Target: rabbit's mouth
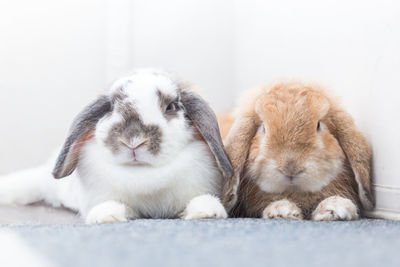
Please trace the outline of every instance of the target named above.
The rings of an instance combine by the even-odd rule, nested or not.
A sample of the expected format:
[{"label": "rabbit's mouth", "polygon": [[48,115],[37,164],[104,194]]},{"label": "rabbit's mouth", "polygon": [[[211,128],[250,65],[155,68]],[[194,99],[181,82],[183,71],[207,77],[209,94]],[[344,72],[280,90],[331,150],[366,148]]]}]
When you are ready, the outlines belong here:
[{"label": "rabbit's mouth", "polygon": [[295,185],[295,180],[296,182],[297,178],[296,176],[285,176],[285,179],[289,185]]},{"label": "rabbit's mouth", "polygon": [[149,165],[149,163],[143,160],[142,157],[141,158],[143,151],[142,153],[134,149],[131,151],[131,155],[130,157],[131,159],[131,163],[134,165]]},{"label": "rabbit's mouth", "polygon": [[284,180],[283,182],[286,186],[285,191],[291,192],[302,191],[303,185],[301,181],[301,177],[293,176],[286,176],[282,179]]},{"label": "rabbit's mouth", "polygon": [[287,183],[291,185],[295,185],[298,181],[300,179],[301,179],[303,173],[305,172],[303,168],[302,170],[294,171],[289,171],[291,172],[277,170],[282,174],[283,178]]},{"label": "rabbit's mouth", "polygon": [[147,162],[143,161],[135,160],[131,160],[133,161],[126,162],[121,165],[123,165],[129,167],[143,167],[141,166],[146,167],[144,166],[148,167],[152,165],[151,164]]},{"label": "rabbit's mouth", "polygon": [[143,164],[148,165],[150,165],[148,163],[137,159],[138,158],[134,158],[132,162],[134,165],[145,165]]}]

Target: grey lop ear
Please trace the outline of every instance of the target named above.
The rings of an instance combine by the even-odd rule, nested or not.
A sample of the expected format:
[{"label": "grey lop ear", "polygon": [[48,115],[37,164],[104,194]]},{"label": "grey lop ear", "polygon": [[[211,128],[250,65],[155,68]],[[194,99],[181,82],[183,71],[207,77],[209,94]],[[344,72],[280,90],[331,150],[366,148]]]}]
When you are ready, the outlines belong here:
[{"label": "grey lop ear", "polygon": [[93,137],[93,133],[97,123],[105,114],[111,111],[112,107],[111,102],[108,96],[103,95],[87,106],[77,115],[72,124],[69,134],[57,159],[55,167],[52,173],[55,179],[57,179],[65,177],[71,174],[75,169],[78,162],[80,150],[86,141]]},{"label": "grey lop ear", "polygon": [[218,124],[217,119],[213,111],[209,105],[198,95],[191,92],[187,92],[183,91],[181,94],[181,100],[185,108],[187,116],[188,116],[205,140],[206,141],[216,160],[218,166],[225,180],[229,179],[233,176],[234,172],[232,165],[226,152],[223,145]]}]

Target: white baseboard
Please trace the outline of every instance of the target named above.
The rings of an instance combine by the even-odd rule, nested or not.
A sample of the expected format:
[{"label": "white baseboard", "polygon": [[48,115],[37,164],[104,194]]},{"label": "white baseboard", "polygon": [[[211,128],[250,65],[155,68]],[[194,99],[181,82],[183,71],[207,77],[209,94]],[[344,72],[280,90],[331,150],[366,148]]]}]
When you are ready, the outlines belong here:
[{"label": "white baseboard", "polygon": [[400,220],[400,212],[398,211],[396,211],[381,209],[378,208],[374,210],[369,212],[366,212],[366,216],[369,218],[387,219],[390,220]]},{"label": "white baseboard", "polygon": [[400,188],[391,186],[382,185],[374,184],[373,188],[375,192],[376,200],[376,208],[370,212],[366,212],[367,217],[376,218],[396,220],[400,220]]}]

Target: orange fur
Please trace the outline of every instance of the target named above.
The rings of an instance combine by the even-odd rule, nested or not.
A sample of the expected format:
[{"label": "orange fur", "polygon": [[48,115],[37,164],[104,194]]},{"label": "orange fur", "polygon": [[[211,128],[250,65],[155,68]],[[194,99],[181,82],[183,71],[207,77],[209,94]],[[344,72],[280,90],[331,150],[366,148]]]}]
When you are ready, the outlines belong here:
[{"label": "orange fur", "polygon": [[[80,138],[73,146],[71,149],[72,150],[70,154],[69,152],[65,160],[66,163],[63,168],[64,171],[64,168],[69,168],[69,166],[77,164],[77,163],[79,159],[80,151],[86,142],[87,141],[91,139],[94,135],[94,133],[95,129],[91,129],[83,135]],[[55,179],[60,179],[58,178],[57,178]]]},{"label": "orange fur", "polygon": [[220,129],[221,136],[224,141],[231,128],[234,121],[234,117],[232,113],[217,113],[217,118]]},{"label": "orange fur", "polygon": [[257,88],[247,92],[247,94],[243,96],[242,101],[237,110],[238,116],[236,116],[235,120],[228,134],[224,140],[225,148],[230,159],[235,172],[234,176],[224,185],[222,197],[222,201],[225,207],[228,211],[232,209],[237,200],[237,193],[240,180],[240,173],[241,173],[248,154],[248,149],[251,141],[257,130],[260,121],[254,110],[254,106],[260,91],[264,88]]},{"label": "orange fur", "polygon": [[[223,199],[228,209],[234,207],[232,214],[240,216],[260,217],[263,209],[273,201],[285,198],[291,200],[301,208],[307,219],[320,201],[330,196],[337,195],[350,199],[360,208],[369,209],[373,208],[373,199],[370,186],[370,169],[371,151],[365,137],[356,128],[350,115],[339,106],[335,99],[331,97],[318,85],[293,81],[262,86],[247,93],[243,101],[239,106],[237,115],[225,142],[226,149],[235,169],[235,175],[225,186]],[[291,177],[295,177],[288,186],[284,177]],[[322,126],[317,131],[317,126],[320,121]],[[262,132],[265,126],[266,133]]]}]

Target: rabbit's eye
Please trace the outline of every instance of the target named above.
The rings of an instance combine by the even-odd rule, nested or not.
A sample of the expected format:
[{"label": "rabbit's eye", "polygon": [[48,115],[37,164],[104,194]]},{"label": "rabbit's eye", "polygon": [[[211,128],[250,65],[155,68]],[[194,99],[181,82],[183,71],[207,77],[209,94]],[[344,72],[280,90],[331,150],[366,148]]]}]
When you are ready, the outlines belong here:
[{"label": "rabbit's eye", "polygon": [[317,126],[317,131],[321,130],[320,129],[320,121],[318,121]]},{"label": "rabbit's eye", "polygon": [[167,106],[166,111],[168,113],[169,113],[177,111],[179,108],[179,107],[178,103],[174,102],[172,102]]}]

